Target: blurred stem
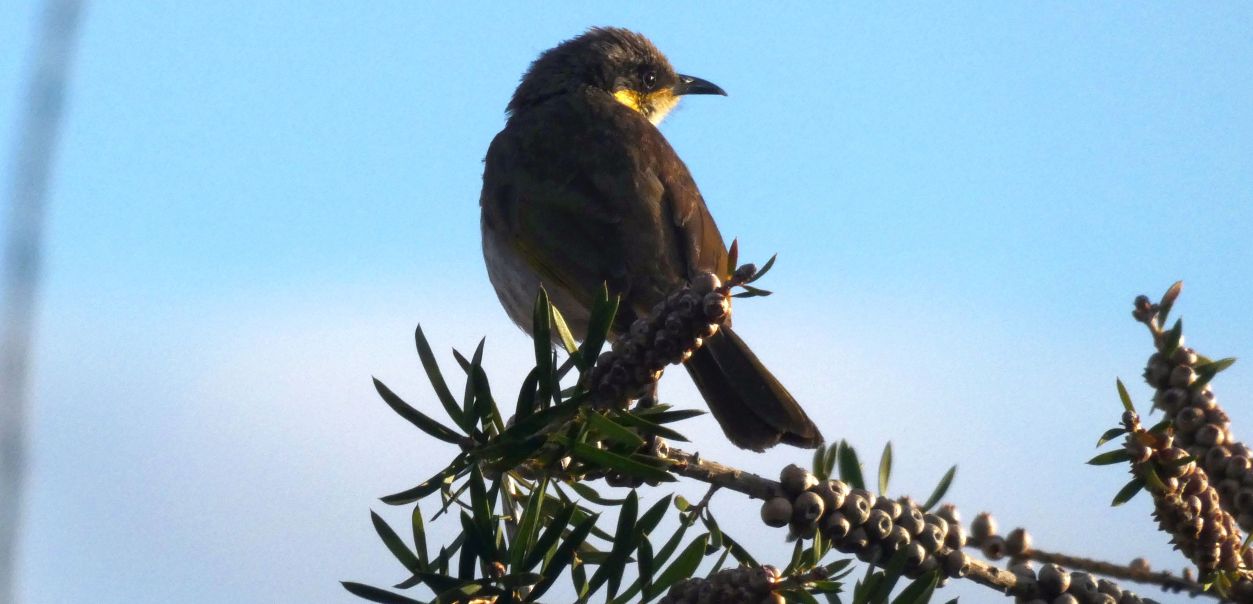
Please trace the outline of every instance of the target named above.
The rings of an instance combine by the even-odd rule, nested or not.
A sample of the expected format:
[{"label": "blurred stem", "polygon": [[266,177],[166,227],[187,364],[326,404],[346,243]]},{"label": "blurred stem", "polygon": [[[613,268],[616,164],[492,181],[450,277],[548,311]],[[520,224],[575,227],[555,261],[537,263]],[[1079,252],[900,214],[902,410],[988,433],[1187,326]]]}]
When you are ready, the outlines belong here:
[{"label": "blurred stem", "polygon": [[81,0],[50,0],[45,4],[33,54],[23,113],[13,154],[14,162],[8,202],[8,216],[3,273],[4,316],[0,324],[0,432],[0,604],[16,601],[14,582],[17,543],[25,468],[29,360],[39,278],[46,193],[63,109],[68,68],[75,44],[81,10]]}]

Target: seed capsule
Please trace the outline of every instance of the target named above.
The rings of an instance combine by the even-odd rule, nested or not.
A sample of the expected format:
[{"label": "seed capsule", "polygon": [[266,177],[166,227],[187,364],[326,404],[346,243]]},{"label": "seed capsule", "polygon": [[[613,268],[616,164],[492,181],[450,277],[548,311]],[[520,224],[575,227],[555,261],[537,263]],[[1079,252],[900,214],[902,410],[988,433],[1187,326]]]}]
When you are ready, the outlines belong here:
[{"label": "seed capsule", "polygon": [[988,512],[982,512],[975,517],[971,525],[971,534],[977,541],[982,541],[997,534],[997,525],[995,520]]},{"label": "seed capsule", "polygon": [[991,560],[997,560],[1005,556],[1007,552],[1005,539],[996,534],[981,540],[982,544],[981,549],[984,555]]},{"label": "seed capsule", "polygon": [[1197,377],[1196,371],[1191,366],[1181,365],[1176,367],[1170,372],[1169,385],[1176,387],[1187,387],[1196,381]]},{"label": "seed capsule", "polygon": [[764,523],[769,526],[778,528],[787,525],[791,518],[793,513],[791,501],[784,497],[775,497],[768,500],[762,505],[761,512],[761,517]]},{"label": "seed capsule", "polygon": [[892,520],[886,512],[880,509],[874,509],[869,512],[867,520],[863,525],[869,538],[873,540],[880,540],[887,536],[893,527]]},{"label": "seed capsule", "polygon": [[1038,585],[1045,594],[1049,596],[1056,596],[1065,592],[1069,589],[1071,582],[1071,575],[1055,564],[1044,564],[1038,572]]},{"label": "seed capsule", "polygon": [[857,526],[863,524],[868,518],[870,511],[870,502],[868,498],[863,495],[864,491],[854,490],[849,493],[844,502],[844,505],[840,508],[851,524]]},{"label": "seed capsule", "polygon": [[833,480],[828,480],[813,487],[809,490],[821,496],[826,510],[838,510],[843,504],[848,492],[848,487],[841,482]]},{"label": "seed capsule", "polygon": [[793,502],[793,511],[792,520],[794,524],[800,524],[804,525],[815,524],[822,515],[824,511],[824,503],[821,497],[815,493],[811,492],[803,492]]},{"label": "seed capsule", "polygon": [[899,518],[902,512],[902,507],[898,502],[883,496],[879,496],[875,501],[873,508],[887,512],[888,517],[894,521]]},{"label": "seed capsule", "polygon": [[790,464],[783,469],[780,474],[780,483],[785,493],[792,497],[797,497],[797,496],[818,484],[817,478],[803,468],[795,464]]},{"label": "seed capsule", "polygon": [[1010,556],[1017,557],[1024,555],[1031,550],[1032,541],[1029,533],[1022,528],[1016,528],[1009,533],[1006,539],[1007,552]]},{"label": "seed capsule", "polygon": [[967,575],[970,569],[969,557],[959,549],[954,548],[944,557],[943,564],[943,569],[945,574],[950,577],[957,578],[961,578]]},{"label": "seed capsule", "polygon": [[823,533],[827,538],[837,542],[845,538],[851,530],[851,525],[847,518],[841,513],[837,511],[828,514],[821,519],[820,526]]},{"label": "seed capsule", "polygon": [[702,295],[707,294],[722,286],[719,278],[712,273],[703,273],[694,277],[690,282],[690,286],[693,292]]}]

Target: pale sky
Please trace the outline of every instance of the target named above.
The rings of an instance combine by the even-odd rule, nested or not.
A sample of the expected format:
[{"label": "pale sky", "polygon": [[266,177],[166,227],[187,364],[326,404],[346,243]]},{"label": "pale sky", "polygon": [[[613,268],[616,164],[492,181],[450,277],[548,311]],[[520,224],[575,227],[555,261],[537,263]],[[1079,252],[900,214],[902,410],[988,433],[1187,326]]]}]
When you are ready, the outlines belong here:
[{"label": "pale sky", "polygon": [[[831,438],[847,438],[872,462],[889,439],[897,450],[892,493],[924,497],[951,463],[961,466],[949,498],[966,512],[993,511],[1004,527],[1027,526],[1039,548],[1126,562],[1141,554],[1163,569],[1183,566],[1150,519],[1147,496],[1111,510],[1107,503],[1127,479],[1123,469],[1085,466],[1097,437],[1119,419],[1116,376],[1146,405],[1150,391],[1138,378],[1151,342],[1129,315],[1131,299],[1186,280],[1180,304],[1191,344],[1212,357],[1253,355],[1253,8],[1247,5],[948,3],[942,9],[835,6],[613,6],[222,1],[95,3],[86,12],[52,187],[33,390],[31,467],[19,572],[21,602],[353,602],[338,580],[390,585],[407,577],[370,528],[370,509],[399,524],[409,515],[376,500],[423,480],[456,453],[425,438],[376,399],[369,378],[376,375],[421,409],[439,412],[413,351],[412,330],[419,321],[449,370],[451,346],[467,352],[486,334],[486,367],[496,391],[515,392],[531,348],[494,301],[479,252],[477,200],[484,154],[519,76],[537,53],[593,25],[629,26],[651,37],[679,70],[719,83],[730,96],[688,99],[661,128],[689,166],[724,234],[740,238],[745,259],[780,258],[762,285],[778,293],[736,305],[736,326]],[[28,1],[10,7],[0,22],[0,151],[7,171],[38,11]],[[723,525],[764,560],[786,563],[784,534],[758,524],[756,506],[724,492],[713,500]],[[706,456],[767,475],[810,452],[781,448],[759,456],[734,450],[706,417],[680,427]],[[1214,383],[1238,436],[1253,434],[1253,373],[1245,360]],[[686,408],[703,406],[683,371],[670,372],[662,396]],[[967,585],[940,594],[996,602],[988,591]],[[682,484],[679,492],[698,499],[701,485]]]}]

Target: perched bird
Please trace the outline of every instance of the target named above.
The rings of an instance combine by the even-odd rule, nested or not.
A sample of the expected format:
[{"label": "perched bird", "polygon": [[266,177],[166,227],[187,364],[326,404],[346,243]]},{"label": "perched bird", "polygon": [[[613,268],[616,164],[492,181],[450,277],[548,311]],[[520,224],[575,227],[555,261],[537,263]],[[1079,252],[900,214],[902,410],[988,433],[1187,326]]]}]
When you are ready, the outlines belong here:
[{"label": "perched bird", "polygon": [[[646,37],[621,28],[594,28],[541,54],[528,69],[507,107],[508,123],[492,142],[486,156],[481,198],[483,250],[490,279],[509,316],[524,329],[530,331],[532,311],[541,284],[577,336],[585,335],[592,301],[604,283],[622,298],[612,334],[626,333],[630,324],[690,278],[704,272],[725,275],[728,250],[689,171],[656,126],[685,94],[726,94],[720,87],[699,78],[678,74]],[[763,450],[780,442],[811,449],[824,439],[796,401],[729,326],[706,340],[685,365],[726,436],[740,448]]]}]

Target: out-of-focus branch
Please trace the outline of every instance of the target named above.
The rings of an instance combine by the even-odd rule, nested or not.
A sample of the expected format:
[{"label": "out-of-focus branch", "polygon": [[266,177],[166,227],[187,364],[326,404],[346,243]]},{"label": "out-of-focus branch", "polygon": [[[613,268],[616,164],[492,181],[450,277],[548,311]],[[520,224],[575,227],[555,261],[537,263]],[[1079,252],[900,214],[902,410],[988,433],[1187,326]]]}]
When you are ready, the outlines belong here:
[{"label": "out-of-focus branch", "polygon": [[13,154],[14,160],[8,203],[8,217],[3,272],[4,307],[0,338],[0,604],[13,601],[16,548],[24,479],[28,377],[34,312],[38,286],[46,191],[62,114],[68,69],[73,54],[82,4],[80,0],[49,0],[45,7],[26,95],[26,104]]}]

